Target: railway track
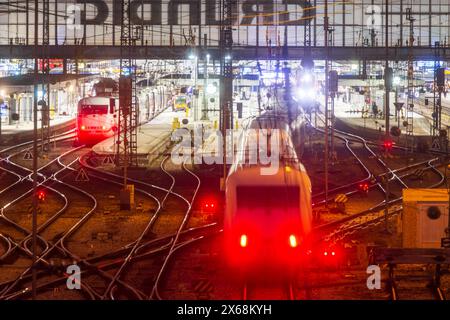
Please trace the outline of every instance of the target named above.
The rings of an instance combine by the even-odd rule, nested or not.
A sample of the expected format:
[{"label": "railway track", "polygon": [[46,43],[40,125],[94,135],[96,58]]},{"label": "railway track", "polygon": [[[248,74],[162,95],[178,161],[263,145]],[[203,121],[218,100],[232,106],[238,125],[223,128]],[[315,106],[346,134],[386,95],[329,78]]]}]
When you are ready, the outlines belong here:
[{"label": "railway track", "polygon": [[[46,268],[50,268],[50,261],[46,259],[53,251],[63,256],[68,256],[75,261],[77,257],[65,248],[64,241],[84,223],[93,213],[97,206],[97,200],[93,196],[82,190],[66,183],[57,177],[67,169],[63,168],[49,176],[46,176],[41,172],[47,167],[54,163],[59,159],[77,150],[73,149],[50,161],[45,165],[39,169],[39,176],[43,179],[39,184],[40,188],[44,188],[57,195],[64,201],[64,205],[47,220],[42,223],[38,229],[39,239],[45,246],[38,255],[38,259],[36,267],[40,265]],[[59,217],[69,208],[69,203],[67,195],[67,189],[64,193],[58,189],[61,184],[75,192],[82,194],[92,201],[92,206],[79,220],[72,228],[62,234],[56,242],[51,243],[40,235],[46,228],[58,221]],[[16,280],[9,284],[3,286],[0,296],[1,300],[7,298],[9,292],[21,284],[24,276],[31,271],[31,266],[25,269]],[[31,232],[22,228],[26,235],[21,241],[17,243],[14,247],[8,254],[11,254],[15,248],[20,249],[24,249],[28,256],[32,255],[31,251],[27,246],[31,237]],[[9,206],[28,196],[32,189],[17,198],[6,205]],[[30,171],[29,169],[16,163],[9,161],[17,168],[26,171]],[[87,294],[92,295],[92,290],[88,287],[82,287]],[[54,182],[52,186],[45,184],[50,181]],[[10,221],[3,213],[3,219]],[[16,228],[21,228],[18,224],[14,224]]]},{"label": "railway track", "polygon": [[[170,183],[168,187],[162,187],[134,179],[129,179],[129,183],[134,183],[138,190],[144,190],[159,193],[158,200],[159,206],[152,218],[152,219],[138,239],[129,247],[129,251],[122,265],[114,276],[116,280],[124,273],[133,257],[139,253],[145,245],[143,241],[150,231],[155,229],[159,220],[164,215],[163,210],[169,198],[174,198],[184,207],[179,226],[167,247],[168,251],[167,256],[167,260],[163,261],[161,268],[163,270],[167,264],[167,262],[174,251],[178,250],[178,241],[185,228],[188,221],[193,202],[200,186],[200,179],[190,170],[184,164],[181,168],[196,180],[196,184],[193,189],[193,193],[190,200],[185,196],[176,190],[177,186],[177,177],[173,175],[170,171],[166,169],[165,165],[168,159],[166,156],[160,165],[161,170],[168,176]],[[83,166],[92,172],[95,172],[94,177],[104,180],[113,181],[116,183],[123,178],[111,172],[102,171],[90,165],[83,158],[81,162]],[[102,298],[111,297],[115,295],[110,292],[115,291],[113,281],[108,286]],[[158,274],[162,275],[164,271],[160,271]],[[162,247],[165,249],[167,244]]]},{"label": "railway track", "polygon": [[[366,179],[355,181],[343,186],[338,191],[342,191],[350,187],[354,188],[362,182],[370,182],[369,190],[379,189],[377,191],[382,193],[387,200],[387,207],[397,205],[391,209],[388,209],[387,216],[391,216],[401,211],[402,207],[398,203],[402,201],[401,190],[410,186],[404,181],[415,173],[411,170],[422,167],[425,170],[434,172],[438,178],[438,181],[426,187],[434,188],[442,184],[445,179],[444,175],[437,169],[439,158],[433,158],[429,160],[411,164],[406,166],[393,169],[382,159],[376,153],[369,145],[369,141],[359,136],[341,131],[336,130],[336,137],[344,142],[347,148],[354,156],[367,175]],[[386,200],[384,200],[369,208],[358,213],[317,227],[316,231],[321,231],[330,232],[320,240],[336,242],[362,229],[382,223],[386,217],[382,211],[386,206]],[[364,147],[365,155],[359,155],[354,151],[351,142],[359,142]],[[390,185],[389,196],[385,196],[388,192],[383,184],[378,180],[373,181],[375,177],[380,178],[386,177],[390,180],[389,185]],[[375,171],[368,166],[366,159],[369,158],[379,167]],[[352,191],[346,191],[346,195],[351,197],[359,193],[353,189]],[[322,204],[326,201],[322,200],[316,204]],[[333,232],[325,231],[334,228]],[[330,190],[331,194],[338,190]],[[321,132],[324,132],[319,128],[315,128]],[[391,185],[393,181],[396,185]],[[323,123],[323,117],[320,118]],[[392,194],[398,195],[393,197]]]},{"label": "railway track", "polygon": [[[117,285],[126,286],[126,284],[120,280],[121,273],[130,262],[144,256],[149,256],[148,252],[144,253],[144,249],[148,250],[149,241],[142,241],[144,235],[154,223],[155,219],[153,219],[144,232],[135,242],[131,243],[122,249],[122,253],[126,252],[127,256],[122,259],[115,258],[114,262],[108,264],[103,261],[99,264],[102,268],[92,265],[87,265],[91,269],[101,270],[106,267],[116,266],[120,263],[119,270],[114,276],[110,277],[110,281],[106,291],[102,294],[94,293],[93,290],[89,290],[89,297],[104,299],[108,297],[113,298],[117,291]],[[184,228],[186,224],[188,213],[192,207],[192,202],[172,190],[175,184],[175,179],[172,175],[172,184],[168,190],[164,188],[136,181],[140,186],[145,185],[146,188],[157,189],[165,194],[159,203],[163,204],[169,195],[178,197],[184,201],[187,205],[186,216],[182,224],[175,234],[167,240],[171,246],[163,245],[157,248],[150,249],[150,255],[168,250],[168,255],[167,260],[169,260],[171,254],[186,244],[184,241],[177,242],[185,232]],[[9,282],[1,286],[2,290],[2,294],[1,298],[16,298],[30,292],[29,287],[22,288],[21,290],[11,293],[12,289],[16,287],[17,282]],[[121,177],[108,173],[99,171],[92,167],[88,168],[97,172],[97,175],[104,175],[102,176],[90,176],[104,181],[110,183],[121,185],[116,180]],[[62,163],[62,156],[57,158],[57,161],[62,168],[61,170],[68,170],[72,171],[76,169],[71,167],[77,161],[73,161],[68,164]],[[134,292],[134,298],[144,298],[144,294],[132,288],[127,288]],[[65,249],[64,241],[57,242],[62,245],[62,248],[65,254],[74,256],[66,247]],[[89,261],[80,259],[75,256],[73,260],[83,264],[89,263]],[[200,228],[190,229],[185,233],[191,233],[198,230],[206,230],[201,226]],[[30,279],[26,271],[21,275],[20,279]],[[189,174],[198,179],[190,170],[185,167]],[[49,281],[47,285],[41,287],[42,290],[55,281]],[[52,179],[58,178],[59,172],[52,176]],[[198,188],[196,187],[193,199]],[[165,169],[162,161],[162,168]],[[41,255],[40,260],[44,260]],[[156,201],[156,197],[152,196]]]},{"label": "railway track", "polygon": [[[54,184],[62,185],[74,192],[81,194],[89,198],[93,203],[93,207],[86,212],[68,231],[60,235],[60,238],[52,246],[47,241],[41,238],[40,239],[46,245],[44,250],[40,254],[39,262],[45,264],[48,268],[49,262],[43,258],[56,248],[62,254],[70,257],[75,261],[79,260],[79,257],[66,248],[65,241],[87,221],[94,212],[97,207],[97,201],[94,196],[79,188],[64,182],[58,176],[67,170],[74,171],[69,168],[76,160],[72,161],[69,165],[64,165],[61,158],[81,148],[75,148],[53,160],[39,170],[40,176],[45,177],[44,181],[40,182],[40,186],[51,190],[65,200],[65,206],[41,225],[38,230],[39,234],[50,225],[54,225],[55,221],[63,212],[68,211],[69,206],[66,195],[67,190],[63,193],[48,185],[46,185],[47,181],[51,180],[53,185]],[[2,298],[5,298],[9,291],[18,284],[31,269],[26,269],[18,279],[2,290]],[[30,237],[29,231],[28,236],[18,243],[2,256],[4,258],[12,253],[15,248],[25,245],[26,252],[30,255],[31,251],[26,246]],[[51,170],[46,177],[41,173],[45,168],[56,162],[62,167],[60,170],[55,173]],[[14,163],[14,166],[26,171],[27,169]],[[89,295],[93,297],[93,292],[90,290]],[[109,276],[105,273],[102,273],[102,276]],[[15,200],[20,200],[21,196]],[[59,226],[56,230],[60,230]]]},{"label": "railway track", "polygon": [[[195,199],[201,182],[198,176],[183,163],[183,175],[190,177],[193,182],[188,196],[186,190],[176,185],[181,173],[175,174],[166,168],[167,157],[161,163],[161,169],[166,175],[168,184],[164,187],[129,178],[129,183],[134,183],[137,191],[157,204],[157,208],[142,233],[133,241],[126,245],[94,257],[83,258],[75,254],[67,245],[69,239],[93,214],[98,206],[96,196],[64,180],[81,166],[89,171],[89,177],[96,181],[120,187],[123,183],[122,177],[113,173],[101,171],[88,163],[84,157],[66,160],[82,147],[73,149],[51,161],[39,170],[39,185],[60,197],[64,203],[62,207],[40,226],[38,233],[41,250],[39,261],[45,268],[39,270],[40,280],[38,287],[39,291],[43,291],[65,282],[67,277],[53,274],[47,270],[51,265],[51,256],[69,258],[81,266],[83,277],[97,276],[103,279],[105,283],[103,290],[98,291],[90,286],[89,281],[83,282],[84,297],[91,299],[120,299],[125,297],[136,299],[163,299],[165,280],[171,271],[171,265],[177,254],[182,254],[183,250],[204,240],[207,236],[220,233],[220,228],[215,224],[188,229],[186,228]],[[338,241],[384,218],[373,213],[385,205],[382,201],[377,206],[370,208],[365,212],[320,227],[325,233],[327,241]],[[60,215],[66,211],[73,196],[72,192],[92,201],[92,208],[81,217],[75,225],[64,233],[54,242],[49,240],[49,235],[44,233],[47,227],[54,225]],[[163,213],[168,199],[176,199],[179,206],[185,207],[180,213],[181,221],[170,235],[158,235],[149,241],[148,236]],[[433,159],[398,168],[390,168],[387,164],[375,159],[379,166],[376,176],[390,175],[401,188],[409,185],[404,181],[412,175],[411,170],[417,168],[436,172],[437,160]],[[30,231],[12,222],[13,227],[23,234],[23,239],[19,241],[0,233],[0,242],[3,249],[0,258],[0,262],[18,252],[30,256],[31,252],[29,248]],[[151,292],[147,292],[128,279],[130,270],[145,258],[157,262],[155,279],[151,283]],[[0,299],[16,299],[25,297],[30,294],[30,269],[26,269],[17,279],[0,284]],[[1,160],[1,164],[5,166],[4,171],[16,178],[13,183],[0,192],[0,194],[30,180],[31,176],[28,168],[18,165],[12,159],[28,149],[24,148]],[[293,284],[280,287],[283,298],[290,299],[309,299],[312,286],[299,287]],[[350,136],[342,132],[341,139],[351,147],[361,137]],[[243,297],[247,299],[260,295],[258,288],[248,287]],[[391,208],[389,214],[392,215],[402,208],[393,206],[401,199],[396,198],[389,201]],[[354,153],[364,166],[364,159],[367,155]],[[375,174],[367,165],[367,177],[365,181]],[[334,191],[354,187],[360,180]],[[4,214],[4,210],[15,204],[10,203],[2,211],[2,218],[8,218]],[[370,142],[360,140],[360,144],[368,146]],[[50,166],[59,166],[58,172],[54,173],[55,169]],[[375,189],[378,184],[370,186]]]}]

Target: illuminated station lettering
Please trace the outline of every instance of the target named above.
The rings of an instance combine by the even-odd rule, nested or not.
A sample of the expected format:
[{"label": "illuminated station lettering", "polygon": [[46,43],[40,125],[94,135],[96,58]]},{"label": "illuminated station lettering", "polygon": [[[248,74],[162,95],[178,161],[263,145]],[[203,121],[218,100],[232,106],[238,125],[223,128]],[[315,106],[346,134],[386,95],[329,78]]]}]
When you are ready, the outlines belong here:
[{"label": "illuminated station lettering", "polygon": [[[170,1],[154,0],[136,0],[131,1],[130,14],[131,23],[138,25],[162,25],[162,18],[163,6],[166,6],[168,16],[167,25],[179,25],[180,8],[183,4],[189,6],[189,24],[194,25],[201,25],[201,3],[205,1],[205,8],[204,12],[208,12],[205,16],[205,21],[204,25],[220,25],[220,18],[218,14],[219,1],[198,0],[174,0]],[[122,20],[121,0],[114,0],[110,1],[100,0],[77,0],[77,4],[81,4],[81,23],[88,25],[100,25],[106,22],[111,13],[112,19],[114,25],[120,25]],[[274,23],[275,9],[273,0],[245,0],[236,5],[235,12],[240,12],[242,17],[240,21],[237,20],[239,15],[235,14],[233,24],[248,25],[256,24],[257,15],[261,15],[263,24],[270,25]],[[289,12],[278,12],[279,20],[287,25],[304,25],[310,22],[314,16],[315,10],[309,1],[301,0],[283,0],[281,4],[289,6],[297,6],[303,10],[302,18],[294,21],[290,21],[289,16]],[[86,12],[83,10],[85,4],[95,7],[95,16],[87,18]],[[146,6],[146,10],[150,9],[150,17],[142,18],[142,6]],[[108,7],[112,2],[112,8]]]}]

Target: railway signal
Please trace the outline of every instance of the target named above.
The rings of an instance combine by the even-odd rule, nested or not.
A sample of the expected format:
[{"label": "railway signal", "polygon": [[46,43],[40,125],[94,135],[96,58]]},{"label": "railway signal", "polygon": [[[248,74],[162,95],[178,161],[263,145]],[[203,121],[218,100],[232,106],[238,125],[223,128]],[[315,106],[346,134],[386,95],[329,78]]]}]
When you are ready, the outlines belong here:
[{"label": "railway signal", "polygon": [[369,184],[366,182],[362,183],[361,182],[358,186],[358,188],[362,194],[367,195],[369,191]]},{"label": "railway signal", "polygon": [[202,204],[202,211],[205,213],[215,213],[217,209],[217,202],[214,200],[216,199],[205,199]]},{"label": "railway signal", "polygon": [[388,139],[383,142],[383,148],[385,152],[389,152],[391,151],[393,147],[393,141]]},{"label": "railway signal", "polygon": [[325,268],[337,268],[342,263],[344,258],[343,249],[340,245],[326,245],[321,248],[317,248],[315,255],[318,266]]},{"label": "railway signal", "polygon": [[37,194],[37,198],[40,202],[44,202],[46,198],[46,196],[45,192],[41,190],[41,192],[40,190]]}]

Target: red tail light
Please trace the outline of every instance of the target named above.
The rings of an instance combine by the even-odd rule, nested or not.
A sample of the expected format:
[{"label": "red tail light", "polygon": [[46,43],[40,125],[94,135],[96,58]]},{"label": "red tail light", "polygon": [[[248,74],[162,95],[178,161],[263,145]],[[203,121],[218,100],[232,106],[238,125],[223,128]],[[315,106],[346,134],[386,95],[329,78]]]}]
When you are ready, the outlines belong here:
[{"label": "red tail light", "polygon": [[293,248],[297,247],[298,243],[297,244],[297,240],[295,236],[296,235],[290,235],[289,240],[290,246]]},{"label": "red tail light", "polygon": [[240,241],[240,246],[244,248],[245,247],[247,246],[247,235],[243,234],[242,236],[241,234]]}]

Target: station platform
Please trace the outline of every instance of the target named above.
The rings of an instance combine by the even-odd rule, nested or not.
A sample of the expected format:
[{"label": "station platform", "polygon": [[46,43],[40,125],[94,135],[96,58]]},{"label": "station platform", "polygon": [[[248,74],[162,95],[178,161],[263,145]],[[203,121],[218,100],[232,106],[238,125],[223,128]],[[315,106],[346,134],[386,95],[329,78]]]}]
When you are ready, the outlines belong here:
[{"label": "station platform", "polygon": [[[11,125],[3,123],[1,125],[1,134],[4,135],[9,135],[30,131],[32,131],[34,126],[33,122],[25,122],[27,123],[13,124]],[[52,127],[56,126],[57,127],[66,124],[70,124],[71,122],[75,122],[75,118],[72,116],[64,116],[60,115],[62,116],[57,116],[53,119],[50,121]],[[39,119],[38,122],[38,130],[41,129],[41,125],[42,123]]]},{"label": "station platform", "polygon": [[[143,157],[149,162],[155,157],[160,154],[160,150],[165,150],[170,143],[170,138],[173,131],[172,124],[174,118],[182,119],[185,113],[165,110],[146,124],[141,125],[138,130],[137,139],[137,153],[141,163]],[[92,150],[95,155],[104,157],[109,156],[113,156],[115,153],[114,146],[115,148],[115,138],[111,137],[93,146]]]},{"label": "station platform", "polygon": [[[343,102],[342,100],[336,99],[334,108],[336,120],[336,125],[342,127],[355,131],[359,131],[363,130],[371,133],[371,135],[384,135],[385,129],[385,121],[383,118],[374,116],[371,111],[363,113],[361,105],[352,104]],[[431,123],[429,118],[418,112],[413,112],[413,121],[414,125],[413,129],[415,137],[422,136],[429,136]],[[403,134],[407,131],[403,124],[404,119],[401,114],[399,118],[398,118],[393,115],[391,110],[390,125],[392,126],[399,126]]]},{"label": "station platform", "polygon": [[[218,114],[211,113],[208,120],[193,121],[192,110],[187,118],[185,113],[181,111],[176,112],[166,109],[147,123],[144,124],[139,127],[137,137],[137,151],[139,163],[143,165],[150,165],[153,160],[167,150],[171,143],[171,136],[174,131],[173,122],[174,118],[178,118],[179,123],[184,119],[188,119],[189,123],[186,125],[181,124],[181,128],[193,129],[196,125],[203,125],[204,132],[203,143],[200,147],[197,146],[196,152],[199,154],[210,154],[216,151],[218,143],[216,132],[218,128]],[[237,132],[246,122],[249,117],[257,111],[257,105],[256,98],[241,102],[244,104],[243,117],[239,120],[235,112],[233,125]],[[93,146],[92,150],[95,156],[102,157],[113,156],[115,153],[114,137],[111,137]],[[238,139],[238,135],[233,135],[234,139]]]},{"label": "station platform", "polygon": [[[33,138],[33,122],[25,122],[27,123],[13,124],[11,125],[3,123],[2,122],[1,129],[0,145],[6,145],[16,143],[24,142]],[[76,121],[74,117],[66,115],[67,116],[57,116],[50,121],[51,127],[51,135],[63,133],[70,130],[75,129]],[[38,120],[38,135],[42,134],[41,133],[41,122],[42,121]]]},{"label": "station platform", "polygon": [[[415,107],[417,112],[428,119],[432,122],[433,104],[433,99],[432,94],[428,93],[422,96],[415,100]],[[448,95],[446,96],[442,95],[442,105],[441,120],[441,124],[443,129],[448,129],[450,126],[450,96]],[[428,98],[428,105],[425,105],[425,99]]]}]

